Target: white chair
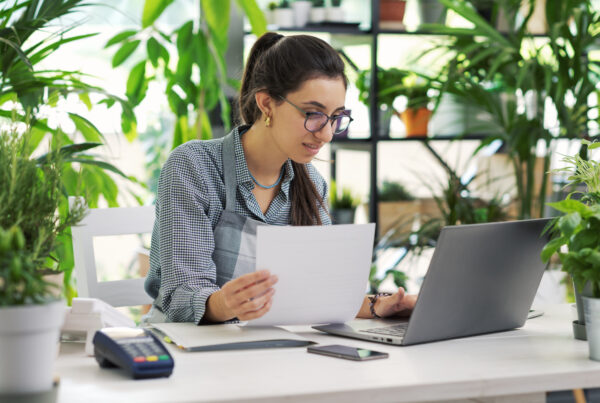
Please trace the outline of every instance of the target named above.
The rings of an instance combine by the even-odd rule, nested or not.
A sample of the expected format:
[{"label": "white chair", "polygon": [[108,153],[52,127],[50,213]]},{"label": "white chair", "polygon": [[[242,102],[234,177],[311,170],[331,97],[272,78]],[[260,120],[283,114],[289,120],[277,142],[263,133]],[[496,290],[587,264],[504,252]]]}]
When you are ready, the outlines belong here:
[{"label": "white chair", "polygon": [[[152,300],[143,289],[144,278],[118,280],[114,281],[98,281],[94,249],[93,238],[97,236],[151,233],[153,227],[155,214],[154,206],[145,206],[141,207],[121,208],[102,208],[90,209],[84,219],[77,225],[72,227],[72,237],[78,297],[98,298],[116,307],[151,304]],[[70,204],[74,203],[75,198],[70,198]]]}]

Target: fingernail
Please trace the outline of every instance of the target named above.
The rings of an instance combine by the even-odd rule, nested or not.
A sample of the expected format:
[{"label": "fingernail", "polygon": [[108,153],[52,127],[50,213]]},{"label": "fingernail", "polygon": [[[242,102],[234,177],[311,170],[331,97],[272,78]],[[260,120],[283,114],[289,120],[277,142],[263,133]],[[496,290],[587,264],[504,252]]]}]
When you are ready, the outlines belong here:
[{"label": "fingernail", "polygon": [[272,281],[277,282],[278,280],[278,276],[276,275],[272,275],[271,278]]}]

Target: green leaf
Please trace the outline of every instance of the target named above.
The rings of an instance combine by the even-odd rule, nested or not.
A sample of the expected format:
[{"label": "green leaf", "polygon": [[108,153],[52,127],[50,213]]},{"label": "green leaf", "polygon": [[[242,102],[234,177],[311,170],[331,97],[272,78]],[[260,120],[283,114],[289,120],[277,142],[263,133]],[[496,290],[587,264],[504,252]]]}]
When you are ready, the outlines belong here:
[{"label": "green leaf", "polygon": [[72,120],[76,127],[82,134],[87,141],[92,142],[101,142],[104,138],[101,132],[97,129],[95,125],[85,118],[77,114],[69,113],[70,120]]},{"label": "green leaf", "polygon": [[74,154],[92,149],[104,145],[103,143],[89,142],[83,142],[85,143],[80,143],[67,145],[60,148],[60,152],[63,156],[68,157]]},{"label": "green leaf", "polygon": [[581,250],[585,248],[592,248],[599,244],[599,239],[600,235],[597,230],[588,228],[580,231],[573,235],[569,243],[569,249],[574,251]]},{"label": "green leaf", "polygon": [[148,57],[154,68],[158,68],[158,60],[160,56],[161,52],[160,46],[161,46],[157,40],[153,37],[152,37],[148,40],[147,45],[147,49]]},{"label": "green leaf", "polygon": [[116,67],[122,64],[136,49],[140,43],[140,40],[125,42],[114,55],[112,61],[112,68]]},{"label": "green leaf", "polygon": [[116,102],[115,99],[111,98],[106,98],[98,102],[98,104],[106,104],[106,106],[108,109],[112,107]]},{"label": "green leaf", "polygon": [[131,71],[128,78],[126,88],[126,94],[128,98],[132,104],[137,105],[142,101],[145,95],[147,88],[147,82],[145,78],[145,69],[146,61],[144,60],[136,65]]},{"label": "green leaf", "polygon": [[180,57],[185,54],[188,54],[191,48],[192,41],[193,37],[193,22],[191,19],[181,26],[177,31],[177,36],[176,43],[178,52]]},{"label": "green leaf", "polygon": [[126,117],[122,117],[125,115],[122,115],[121,124],[121,128],[124,134],[128,141],[133,141],[137,136],[137,120]]},{"label": "green leaf", "polygon": [[[64,157],[66,162],[72,162],[71,156],[77,153],[104,145],[102,143],[88,142],[84,142],[86,143],[71,144],[63,146],[59,149],[60,154]],[[46,153],[37,158],[36,160],[39,165],[45,164],[50,154]]]},{"label": "green leaf", "polygon": [[214,36],[216,41],[220,44],[226,44],[230,17],[230,0],[225,1],[221,0],[201,0],[200,2],[203,15],[206,22],[211,32]]},{"label": "green leaf", "polygon": [[176,120],[174,129],[173,140],[172,148],[175,148],[185,142],[184,138],[187,137],[188,127],[188,120],[186,115],[179,115],[179,118]]},{"label": "green leaf", "polygon": [[174,0],[145,0],[144,7],[142,15],[142,27],[145,28],[153,24],[163,12]]},{"label": "green leaf", "polygon": [[237,0],[237,4],[244,12],[248,18],[251,25],[252,33],[258,37],[265,33],[267,30],[267,24],[265,16],[262,10],[258,6],[255,0]]},{"label": "green leaf", "polygon": [[558,226],[561,232],[564,236],[569,237],[573,234],[576,228],[580,225],[581,221],[581,217],[579,213],[575,212],[574,213],[570,213],[560,218],[558,222]]},{"label": "green leaf", "polygon": [[212,133],[212,129],[209,116],[208,115],[205,110],[201,110],[200,113],[200,118],[201,138],[199,139],[206,140],[210,139],[213,137]]},{"label": "green leaf", "polygon": [[159,43],[159,45],[160,57],[164,60],[165,66],[168,66],[169,65],[170,55],[167,49],[163,45]]},{"label": "green leaf", "polygon": [[107,202],[110,207],[118,207],[117,194],[118,196],[118,188],[114,180],[109,176],[103,172],[99,177],[101,179],[102,189],[102,193]]},{"label": "green leaf", "polygon": [[79,93],[79,98],[86,106],[89,112],[92,108],[92,104],[89,95],[89,93]]},{"label": "green leaf", "polygon": [[91,166],[102,168],[103,170],[107,170],[116,173],[124,178],[129,179],[130,178],[126,175],[119,169],[113,165],[104,161],[95,160],[91,159],[83,158],[72,158],[68,160],[71,162],[75,162]]},{"label": "green leaf", "polygon": [[545,245],[541,253],[541,258],[543,262],[548,262],[551,257],[559,250],[561,246],[565,244],[565,240],[566,240],[563,236],[558,238],[553,239]]},{"label": "green leaf", "polygon": [[3,43],[14,49],[18,56],[29,69],[33,69],[32,63],[30,61],[22,50],[19,45],[14,42],[1,37],[0,38],[0,43]]},{"label": "green leaf", "polygon": [[104,48],[107,48],[128,38],[129,38],[134,35],[139,31],[135,30],[126,30],[117,34],[107,41],[106,46],[105,44]]},{"label": "green leaf", "polygon": [[566,199],[558,202],[548,203],[548,207],[549,206],[559,211],[566,213],[576,212],[583,216],[586,216],[590,209],[583,203],[577,200],[571,199]]},{"label": "green leaf", "polygon": [[600,267],[600,252],[594,249],[588,249],[586,258],[585,259],[590,265],[590,273],[592,276],[592,278],[598,276],[597,272]]},{"label": "green leaf", "polygon": [[187,112],[187,107],[185,102],[181,98],[175,91],[171,89],[167,89],[167,97],[169,105],[172,111],[179,117],[184,116]]}]

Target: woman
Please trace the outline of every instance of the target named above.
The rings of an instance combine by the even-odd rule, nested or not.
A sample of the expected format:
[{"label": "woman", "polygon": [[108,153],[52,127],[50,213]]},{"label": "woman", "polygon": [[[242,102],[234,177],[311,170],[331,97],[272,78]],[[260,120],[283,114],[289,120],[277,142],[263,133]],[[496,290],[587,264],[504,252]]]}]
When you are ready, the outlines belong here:
[{"label": "woman", "polygon": [[[325,42],[314,37],[302,35],[284,37],[274,33],[267,33],[258,39],[251,50],[243,77],[239,101],[241,117],[244,123],[222,139],[188,142],[173,151],[161,172],[156,205],[156,221],[152,237],[151,266],[144,288],[155,300],[149,321],[191,321],[198,323],[256,319],[262,316],[270,309],[277,279],[266,270],[254,271],[256,225],[327,225],[331,222],[326,206],[327,184],[310,163],[322,146],[331,141],[334,135],[345,130],[352,120],[345,110],[344,104],[347,84],[343,62],[335,50]],[[365,299],[358,317],[388,316],[413,309],[415,296],[405,296],[402,289],[394,295]]]}]

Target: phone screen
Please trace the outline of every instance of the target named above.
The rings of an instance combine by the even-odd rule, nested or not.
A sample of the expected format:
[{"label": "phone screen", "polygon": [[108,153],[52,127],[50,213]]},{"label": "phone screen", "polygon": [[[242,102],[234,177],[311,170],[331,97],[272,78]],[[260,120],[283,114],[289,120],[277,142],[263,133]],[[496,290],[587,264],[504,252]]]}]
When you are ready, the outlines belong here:
[{"label": "phone screen", "polygon": [[388,357],[388,353],[365,349],[341,345],[328,345],[326,346],[311,346],[307,347],[307,352],[326,355],[335,357],[361,361],[364,360],[369,360]]}]

